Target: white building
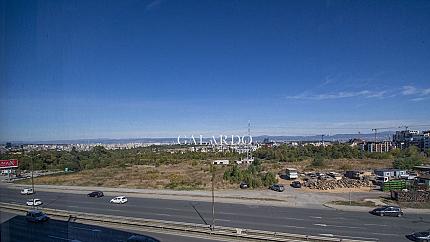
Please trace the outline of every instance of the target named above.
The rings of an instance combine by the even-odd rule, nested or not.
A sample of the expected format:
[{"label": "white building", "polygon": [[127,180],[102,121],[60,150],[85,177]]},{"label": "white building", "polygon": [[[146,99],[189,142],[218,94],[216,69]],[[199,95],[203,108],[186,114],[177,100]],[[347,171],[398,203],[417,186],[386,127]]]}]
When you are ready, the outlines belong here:
[{"label": "white building", "polygon": [[213,162],[212,160],[212,164],[217,165],[228,165],[229,164],[229,160],[214,160]]}]

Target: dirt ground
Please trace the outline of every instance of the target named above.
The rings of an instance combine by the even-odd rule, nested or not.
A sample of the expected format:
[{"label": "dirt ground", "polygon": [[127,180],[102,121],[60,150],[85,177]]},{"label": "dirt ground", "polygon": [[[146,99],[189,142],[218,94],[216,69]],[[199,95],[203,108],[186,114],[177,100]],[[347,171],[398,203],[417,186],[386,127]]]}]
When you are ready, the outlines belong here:
[{"label": "dirt ground", "polygon": [[[118,167],[109,167],[97,169],[87,170],[75,173],[38,177],[34,179],[35,184],[77,186],[92,186],[134,188],[148,188],[161,189],[166,188],[183,190],[206,189],[211,187],[211,175],[208,164],[197,164],[189,162],[185,162],[181,164],[156,166],[136,165],[124,168]],[[222,180],[223,173],[227,167],[219,166],[215,172],[216,176],[215,183],[218,188],[226,188],[235,187],[238,185],[230,184]],[[22,183],[28,183],[28,180]]]},{"label": "dirt ground", "polygon": [[[189,190],[206,190],[211,188],[211,176],[209,162],[190,162],[192,161],[179,164],[155,166],[137,165],[126,167],[109,167],[83,171],[75,173],[39,177],[35,178],[35,184],[76,186],[96,186],[122,188],[139,188]],[[342,160],[326,161],[325,166],[316,168],[311,166],[311,160],[297,162],[275,163],[263,163],[264,170],[268,170],[281,175],[287,167],[297,168],[299,172],[324,172],[335,171],[342,172],[349,169],[366,170],[372,170],[378,168],[391,167],[391,160]],[[224,189],[237,188],[238,184],[231,184],[223,179],[223,175],[228,166],[216,166],[215,185],[217,189]],[[371,188],[357,188],[353,189],[339,189],[324,191],[329,193],[344,192],[356,192],[369,191]],[[291,182],[283,179],[278,176],[279,183],[289,186]],[[300,190],[312,192],[316,191],[321,193],[321,190],[303,188]],[[28,184],[29,180],[21,182]]]}]

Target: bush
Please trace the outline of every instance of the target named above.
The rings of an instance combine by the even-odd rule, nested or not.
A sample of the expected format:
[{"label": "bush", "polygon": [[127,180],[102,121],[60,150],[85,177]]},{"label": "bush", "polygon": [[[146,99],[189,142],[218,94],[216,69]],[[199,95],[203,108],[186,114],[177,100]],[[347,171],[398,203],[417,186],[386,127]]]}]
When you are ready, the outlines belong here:
[{"label": "bush", "polygon": [[325,166],[325,162],[323,158],[320,156],[316,157],[315,157],[312,162],[311,165],[311,166],[316,167],[323,167]]},{"label": "bush", "polygon": [[262,170],[260,161],[256,161],[251,164],[247,169],[242,169],[237,165],[232,166],[224,172],[223,179],[231,182],[232,183],[238,183],[242,181],[246,182],[250,188],[256,188],[264,186],[268,186],[272,184],[277,182],[275,174],[269,172],[262,174],[261,170]]},{"label": "bush", "polygon": [[420,153],[418,148],[414,146],[412,146],[401,151],[396,159],[394,160],[393,165],[395,168],[402,169],[411,169],[415,166],[424,163],[426,159],[423,154]]}]

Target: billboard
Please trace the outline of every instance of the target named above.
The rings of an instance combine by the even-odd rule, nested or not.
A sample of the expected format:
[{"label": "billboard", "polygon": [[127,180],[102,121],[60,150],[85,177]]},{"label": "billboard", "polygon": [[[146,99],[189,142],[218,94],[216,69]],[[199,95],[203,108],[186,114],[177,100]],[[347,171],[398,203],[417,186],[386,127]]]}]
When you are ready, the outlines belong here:
[{"label": "billboard", "polygon": [[18,168],[16,167],[18,167],[18,160],[14,159],[12,160],[0,160],[0,169]]}]

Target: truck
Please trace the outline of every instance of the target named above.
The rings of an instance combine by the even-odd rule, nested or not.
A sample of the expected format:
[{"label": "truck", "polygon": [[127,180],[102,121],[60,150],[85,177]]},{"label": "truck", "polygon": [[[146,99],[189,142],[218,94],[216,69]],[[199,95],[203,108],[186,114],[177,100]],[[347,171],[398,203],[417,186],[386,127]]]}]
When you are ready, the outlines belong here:
[{"label": "truck", "polygon": [[296,169],[292,168],[287,168],[286,171],[286,178],[290,180],[293,179],[297,179],[298,177],[298,173]]}]

